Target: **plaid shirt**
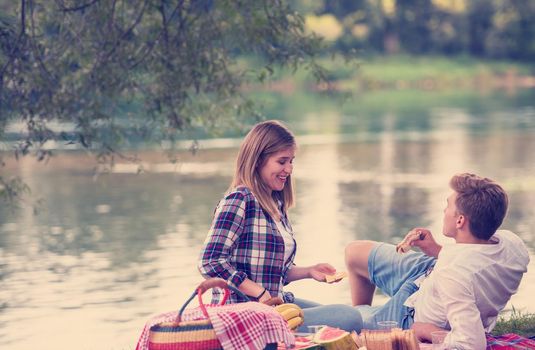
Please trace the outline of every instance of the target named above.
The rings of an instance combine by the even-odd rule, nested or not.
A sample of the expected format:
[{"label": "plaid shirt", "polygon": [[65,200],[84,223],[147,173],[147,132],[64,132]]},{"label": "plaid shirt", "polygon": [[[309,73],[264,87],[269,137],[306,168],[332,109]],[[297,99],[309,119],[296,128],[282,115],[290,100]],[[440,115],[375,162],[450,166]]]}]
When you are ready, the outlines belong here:
[{"label": "plaid shirt", "polygon": [[[283,237],[279,232],[276,224],[269,214],[263,210],[251,191],[245,187],[238,187],[219,202],[215,212],[213,222],[202,249],[198,266],[199,270],[204,277],[218,277],[224,279],[237,288],[247,278],[265,287],[271,295],[283,297],[283,285],[288,283],[286,277],[295,257],[296,247],[288,259],[284,262],[284,252],[285,246]],[[221,295],[219,290],[213,288],[212,303],[219,302]],[[232,293],[229,302],[240,302],[245,300]],[[286,226],[290,227],[287,217],[283,215],[282,219]]]}]

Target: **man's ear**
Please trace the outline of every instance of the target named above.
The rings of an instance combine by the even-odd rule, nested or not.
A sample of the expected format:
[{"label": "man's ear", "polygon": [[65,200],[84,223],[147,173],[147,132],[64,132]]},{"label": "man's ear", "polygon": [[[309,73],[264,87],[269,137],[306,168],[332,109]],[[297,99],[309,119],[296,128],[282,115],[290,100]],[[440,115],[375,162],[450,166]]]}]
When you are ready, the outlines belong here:
[{"label": "man's ear", "polygon": [[457,219],[456,222],[456,227],[457,229],[461,229],[467,222],[467,218],[464,215],[460,214]]}]

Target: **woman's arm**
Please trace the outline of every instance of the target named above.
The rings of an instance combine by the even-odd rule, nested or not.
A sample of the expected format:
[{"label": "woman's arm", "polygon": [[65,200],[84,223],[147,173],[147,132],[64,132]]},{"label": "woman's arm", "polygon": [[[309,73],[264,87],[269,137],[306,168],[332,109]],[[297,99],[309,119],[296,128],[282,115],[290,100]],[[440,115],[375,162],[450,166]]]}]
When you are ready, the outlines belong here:
[{"label": "woman's arm", "polygon": [[288,272],[286,279],[289,283],[290,282],[303,279],[312,278],[320,282],[325,282],[325,275],[331,275],[336,273],[336,269],[331,265],[327,263],[320,263],[318,264],[306,267],[293,266]]},{"label": "woman's arm", "polygon": [[248,296],[253,300],[258,300],[256,301],[263,302],[268,300],[272,297],[270,293],[267,289],[255,282],[247,278],[243,281],[239,287],[239,290]]},{"label": "woman's arm", "polygon": [[245,218],[246,204],[246,199],[242,193],[236,192],[229,195],[222,201],[216,210],[212,224],[201,253],[201,257],[199,263],[199,270],[204,277],[219,277],[228,281],[253,300],[257,300],[260,302],[268,301],[271,297],[270,293],[261,285],[249,279],[245,272],[236,270],[235,266],[230,263],[230,258],[235,245],[240,236],[243,231],[243,223]]},{"label": "woman's arm", "polygon": [[223,199],[216,210],[210,230],[202,248],[198,265],[198,269],[205,278],[214,277],[222,278],[233,284],[237,289],[241,285],[246,278],[245,272],[239,271],[230,262],[230,258],[235,245],[240,236],[243,231],[243,226],[245,215],[246,200],[243,194],[239,192],[233,192]]}]

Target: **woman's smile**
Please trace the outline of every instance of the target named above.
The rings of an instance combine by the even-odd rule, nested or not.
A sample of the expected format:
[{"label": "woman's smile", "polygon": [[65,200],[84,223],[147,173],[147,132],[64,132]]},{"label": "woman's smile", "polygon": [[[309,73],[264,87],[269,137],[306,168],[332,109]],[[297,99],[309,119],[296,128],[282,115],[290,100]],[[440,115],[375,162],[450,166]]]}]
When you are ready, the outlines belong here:
[{"label": "woman's smile", "polygon": [[293,161],[295,157],[295,148],[292,147],[285,150],[280,151],[273,154],[267,158],[261,167],[260,174],[262,181],[273,191],[282,191],[293,170]]}]

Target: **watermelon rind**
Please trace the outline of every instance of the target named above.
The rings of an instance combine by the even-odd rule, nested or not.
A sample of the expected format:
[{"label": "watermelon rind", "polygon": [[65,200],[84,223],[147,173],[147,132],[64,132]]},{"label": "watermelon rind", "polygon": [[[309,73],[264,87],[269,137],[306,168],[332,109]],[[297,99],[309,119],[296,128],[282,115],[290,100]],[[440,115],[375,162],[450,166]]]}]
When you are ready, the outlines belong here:
[{"label": "watermelon rind", "polygon": [[313,342],[319,344],[326,350],[355,350],[359,348],[352,338],[349,332],[336,328],[326,326],[321,329],[314,335]]}]

